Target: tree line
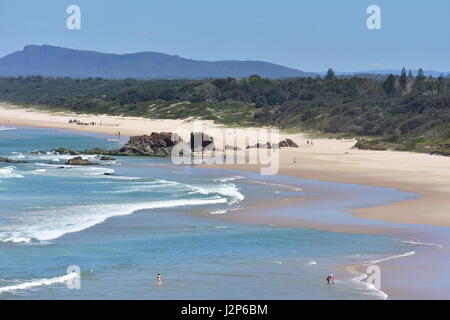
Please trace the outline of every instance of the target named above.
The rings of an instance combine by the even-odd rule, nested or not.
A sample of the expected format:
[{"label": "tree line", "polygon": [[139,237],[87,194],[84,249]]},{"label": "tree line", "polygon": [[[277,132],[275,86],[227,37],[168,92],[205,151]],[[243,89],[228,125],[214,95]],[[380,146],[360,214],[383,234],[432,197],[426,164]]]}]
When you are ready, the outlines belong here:
[{"label": "tree line", "polygon": [[195,80],[138,80],[134,79],[112,80],[97,78],[80,79],[43,77],[39,76],[10,78],[0,78],[0,100],[14,103],[70,110],[81,113],[100,113],[139,116],[154,118],[172,118],[192,116],[230,124],[267,125],[284,128],[297,128],[335,134],[366,136],[366,140],[361,140],[361,147],[374,148],[391,148],[399,150],[413,150],[445,154],[450,148],[450,78],[442,76],[435,78],[425,76],[422,69],[415,75],[403,69],[400,75],[390,75],[384,80],[361,78],[337,78],[331,68],[324,77],[269,80],[256,75],[241,79],[230,78]]}]

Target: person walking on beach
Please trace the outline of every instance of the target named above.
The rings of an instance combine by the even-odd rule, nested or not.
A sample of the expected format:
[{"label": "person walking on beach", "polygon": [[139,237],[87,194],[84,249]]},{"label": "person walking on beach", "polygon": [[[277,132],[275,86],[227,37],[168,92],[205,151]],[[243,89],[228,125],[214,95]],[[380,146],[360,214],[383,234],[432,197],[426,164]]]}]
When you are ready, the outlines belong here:
[{"label": "person walking on beach", "polygon": [[327,284],[329,285],[333,284],[334,286],[336,279],[331,273],[330,275],[326,277]]}]

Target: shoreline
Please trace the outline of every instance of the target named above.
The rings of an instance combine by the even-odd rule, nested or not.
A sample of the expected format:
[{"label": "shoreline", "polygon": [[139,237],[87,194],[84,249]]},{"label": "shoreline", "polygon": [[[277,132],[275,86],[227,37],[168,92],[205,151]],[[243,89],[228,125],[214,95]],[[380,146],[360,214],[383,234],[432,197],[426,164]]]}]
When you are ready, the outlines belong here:
[{"label": "shoreline", "polygon": [[[391,188],[421,195],[417,199],[395,202],[380,206],[350,210],[356,217],[388,221],[393,227],[397,223],[411,223],[419,225],[450,226],[450,203],[450,158],[402,152],[380,151],[364,151],[350,149],[354,141],[330,139],[314,139],[314,147],[306,146],[304,134],[282,135],[282,138],[288,137],[299,143],[300,149],[283,149],[280,153],[280,168],[279,175],[287,175],[305,179],[348,183]],[[177,125],[191,126],[186,120],[154,120],[148,119],[66,114],[52,114],[15,108],[9,109],[0,103],[1,120],[0,125],[51,128],[112,135],[119,129],[123,136],[139,135],[156,131],[169,131]],[[71,118],[83,119],[83,117],[97,119],[101,118],[110,121],[119,120],[119,126],[102,126],[101,128],[88,126],[74,126],[64,122]],[[259,171],[259,165],[203,165],[200,167],[244,171]],[[331,225],[323,227],[328,230],[338,232],[372,233],[383,234],[383,230],[355,227],[351,230]],[[383,263],[383,268],[387,265],[390,279],[399,275],[404,271],[398,268],[398,263],[404,267],[406,262],[396,262],[390,269],[388,262]],[[390,296],[394,291],[393,298],[404,296],[405,290],[397,285],[389,286],[385,290]],[[297,226],[315,228],[319,226],[306,225],[303,220],[287,221],[289,226]],[[253,216],[249,222],[264,223],[261,217]],[[295,166],[290,162],[294,156],[301,160]],[[424,298],[411,292],[411,298]],[[243,211],[250,212],[253,208],[244,208]],[[429,207],[437,209],[430,213]],[[420,157],[418,161],[407,162]],[[281,207],[278,202],[274,207]],[[215,125],[209,123],[213,127],[221,127]]]},{"label": "shoreline", "polygon": [[[358,184],[390,188],[420,195],[419,198],[371,208],[359,209],[355,212],[357,217],[380,220],[393,223],[405,223],[441,226],[450,226],[450,157],[406,152],[382,151],[372,151],[352,149],[356,140],[332,139],[314,139],[314,146],[308,145],[304,134],[280,134],[280,139],[290,138],[299,144],[299,148],[280,149],[280,167],[279,174],[314,180]],[[0,102],[0,125],[51,128],[111,135],[115,135],[120,131],[122,137],[136,135],[148,134],[154,131],[172,131],[175,127],[189,131],[192,127],[191,119],[181,120],[167,120],[121,117],[101,115],[78,115],[67,113],[51,113],[27,109]],[[211,168],[249,171],[260,171],[259,165],[203,165]],[[69,125],[68,120],[74,118],[105,123],[101,126],[87,126]],[[226,127],[204,120],[204,128],[221,130]],[[297,160],[297,165],[292,164],[294,156]],[[112,127],[106,124],[117,124]]]},{"label": "shoreline", "polygon": [[[382,257],[376,260],[363,260],[359,263],[346,265],[336,265],[336,271],[342,272],[350,276],[351,280],[377,292],[386,299],[392,300],[405,299],[450,299],[450,292],[441,289],[432,292],[421,289],[440,280],[438,276],[450,270],[450,262],[444,262],[450,252],[450,229],[442,236],[435,236],[436,228],[442,229],[442,227],[425,226],[417,225],[411,228],[407,225],[398,226],[388,222],[388,226],[372,225],[345,225],[327,224],[321,219],[306,219],[294,217],[279,217],[274,214],[278,208],[282,210],[303,204],[307,201],[315,202],[320,200],[316,199],[294,198],[285,198],[280,202],[274,203],[266,202],[233,210],[227,214],[213,215],[206,218],[243,223],[257,224],[287,228],[306,228],[341,233],[371,234],[389,237],[405,243],[425,248],[427,250],[417,250],[413,248],[408,251],[402,251],[395,255]],[[382,287],[380,291],[364,281],[367,277],[366,268],[373,264],[378,265],[382,271]],[[430,257],[434,257],[436,263],[429,267]],[[349,215],[361,209],[345,210]],[[424,269],[416,269],[415,265],[425,265]],[[405,277],[405,266],[408,273],[410,277]],[[416,281],[407,281],[408,278]],[[204,166],[206,170],[209,166]]]}]

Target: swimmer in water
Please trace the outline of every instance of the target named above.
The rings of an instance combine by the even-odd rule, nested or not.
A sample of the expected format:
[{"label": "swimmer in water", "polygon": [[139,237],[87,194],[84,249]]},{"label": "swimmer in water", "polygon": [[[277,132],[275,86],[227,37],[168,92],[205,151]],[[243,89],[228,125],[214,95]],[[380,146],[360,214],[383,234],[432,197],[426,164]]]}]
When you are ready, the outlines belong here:
[{"label": "swimmer in water", "polygon": [[157,285],[161,285],[162,283],[161,276],[158,272],[156,279],[156,283]]},{"label": "swimmer in water", "polygon": [[326,277],[326,280],[328,285],[333,284],[335,284],[336,279],[331,273],[330,275]]}]

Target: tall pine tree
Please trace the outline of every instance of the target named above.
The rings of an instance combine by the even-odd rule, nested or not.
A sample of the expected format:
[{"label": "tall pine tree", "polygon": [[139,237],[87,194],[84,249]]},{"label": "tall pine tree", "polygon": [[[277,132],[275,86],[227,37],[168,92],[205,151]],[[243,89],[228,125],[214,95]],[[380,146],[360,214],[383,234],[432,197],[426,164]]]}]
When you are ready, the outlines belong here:
[{"label": "tall pine tree", "polygon": [[420,81],[425,79],[424,72],[422,68],[421,67],[418,71],[416,78],[417,81]]},{"label": "tall pine tree", "polygon": [[394,75],[392,74],[391,73],[385,81],[384,81],[383,85],[384,91],[385,89],[386,94],[390,95],[394,95],[396,92],[396,79]]},{"label": "tall pine tree", "polygon": [[401,70],[401,75],[399,79],[399,83],[402,90],[405,90],[407,85],[407,77],[405,68],[403,66],[402,72]]},{"label": "tall pine tree", "polygon": [[335,78],[335,74],[333,69],[331,68],[329,68],[326,75],[326,79],[330,80]]}]

